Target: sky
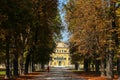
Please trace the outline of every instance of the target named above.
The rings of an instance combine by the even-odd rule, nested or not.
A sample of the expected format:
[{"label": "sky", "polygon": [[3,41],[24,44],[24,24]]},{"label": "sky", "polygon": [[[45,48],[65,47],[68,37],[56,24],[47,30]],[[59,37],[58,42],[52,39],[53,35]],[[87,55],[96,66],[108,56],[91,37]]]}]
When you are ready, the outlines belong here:
[{"label": "sky", "polygon": [[64,12],[63,7],[67,2],[69,0],[58,0],[59,2],[59,6],[58,7],[60,12],[60,16],[62,21],[62,23],[65,28],[65,30],[61,32],[62,34],[63,39],[61,39],[61,41],[66,42],[67,42],[69,38],[69,34],[67,30],[67,23],[66,23],[64,18],[65,14],[65,10]]}]

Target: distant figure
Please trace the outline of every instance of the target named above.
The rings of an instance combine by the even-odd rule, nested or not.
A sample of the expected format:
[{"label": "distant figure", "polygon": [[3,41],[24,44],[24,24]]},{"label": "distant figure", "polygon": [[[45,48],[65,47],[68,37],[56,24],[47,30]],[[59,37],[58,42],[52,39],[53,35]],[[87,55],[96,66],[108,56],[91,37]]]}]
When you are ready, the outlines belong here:
[{"label": "distant figure", "polygon": [[49,65],[47,68],[48,73],[50,70]]}]

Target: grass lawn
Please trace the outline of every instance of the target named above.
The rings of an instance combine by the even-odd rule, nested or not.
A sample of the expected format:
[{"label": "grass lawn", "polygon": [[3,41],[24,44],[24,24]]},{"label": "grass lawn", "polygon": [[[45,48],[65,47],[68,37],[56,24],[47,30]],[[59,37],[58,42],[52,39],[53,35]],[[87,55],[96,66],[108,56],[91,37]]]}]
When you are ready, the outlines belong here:
[{"label": "grass lawn", "polygon": [[4,77],[6,73],[6,71],[4,70],[0,70],[0,80],[2,80]]},{"label": "grass lawn", "polygon": [[4,71],[0,71],[0,75],[5,75],[7,73]]}]

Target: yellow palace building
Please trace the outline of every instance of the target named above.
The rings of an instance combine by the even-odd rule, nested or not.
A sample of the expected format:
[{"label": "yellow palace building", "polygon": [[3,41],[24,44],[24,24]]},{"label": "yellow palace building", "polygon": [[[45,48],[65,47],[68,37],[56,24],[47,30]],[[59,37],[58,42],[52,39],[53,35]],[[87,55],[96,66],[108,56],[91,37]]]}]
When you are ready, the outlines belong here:
[{"label": "yellow palace building", "polygon": [[54,53],[51,55],[51,59],[52,58],[49,64],[51,67],[68,67],[70,64],[71,66],[70,57],[68,45],[63,42],[59,42],[58,41],[57,46]]}]

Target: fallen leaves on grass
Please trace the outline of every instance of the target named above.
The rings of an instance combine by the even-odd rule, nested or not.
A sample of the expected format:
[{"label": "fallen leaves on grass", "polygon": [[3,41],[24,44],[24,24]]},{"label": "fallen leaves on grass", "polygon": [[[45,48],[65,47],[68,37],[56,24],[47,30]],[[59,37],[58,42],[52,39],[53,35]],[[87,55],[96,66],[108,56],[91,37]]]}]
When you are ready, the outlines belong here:
[{"label": "fallen leaves on grass", "polygon": [[[76,75],[77,73],[77,77],[80,78],[84,78],[88,80],[110,80],[105,77],[101,77],[100,74],[101,73],[97,73],[93,71],[92,73],[92,71],[90,72],[78,71],[73,71]],[[117,80],[117,76],[115,75],[113,80]]]},{"label": "fallen leaves on grass", "polygon": [[32,79],[38,77],[40,74],[40,72],[32,72],[34,73],[30,73],[28,74],[22,75],[18,78],[15,80],[23,80]]}]

